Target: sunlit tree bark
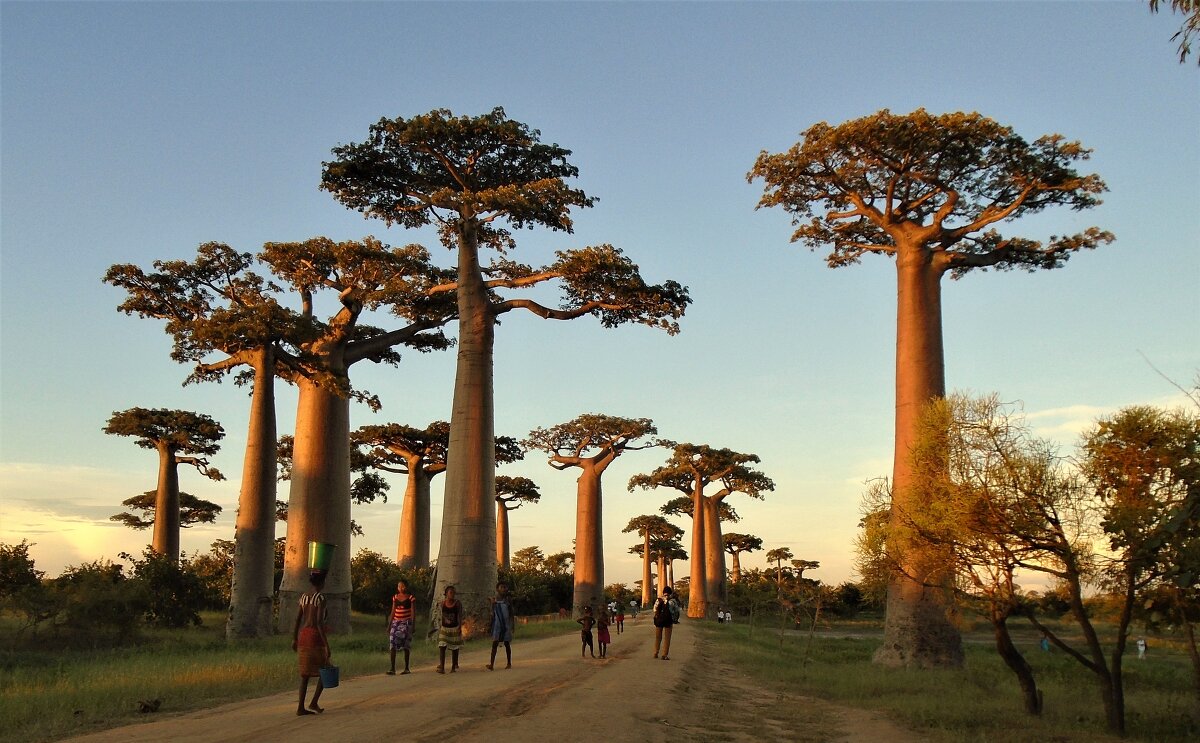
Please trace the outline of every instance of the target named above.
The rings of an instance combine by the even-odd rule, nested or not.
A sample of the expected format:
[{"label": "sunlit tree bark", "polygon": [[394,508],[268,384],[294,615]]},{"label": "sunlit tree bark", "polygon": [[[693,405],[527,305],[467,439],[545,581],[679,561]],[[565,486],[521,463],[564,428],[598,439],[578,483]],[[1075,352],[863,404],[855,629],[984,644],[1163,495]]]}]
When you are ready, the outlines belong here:
[{"label": "sunlit tree bark", "polygon": [[[1055,134],[1030,142],[992,120],[975,113],[930,114],[920,109],[904,116],[885,111],[839,125],[817,124],[802,133],[802,140],[784,154],[761,153],[748,177],[764,179],[766,189],[759,206],[780,206],[793,215],[794,239],[814,249],[832,248],[826,259],[831,268],[857,263],[865,253],[894,257],[897,271],[896,404],[892,519],[898,520],[902,511],[920,508],[926,496],[915,487],[908,457],[923,408],[945,395],[940,288],[944,273],[957,277],[972,270],[1059,268],[1073,252],[1111,241],[1112,235],[1093,227],[1073,236],[1052,236],[1046,243],[1001,235],[995,226],[1056,205],[1078,210],[1093,207],[1106,187],[1098,176],[1077,174],[1073,163],[1087,159],[1090,151]],[[948,560],[932,546],[913,543],[905,550],[906,563],[893,574],[889,587],[884,642],[874,659],[881,664],[923,667],[959,666],[963,660],[961,637],[953,622],[950,577],[943,569]]]}]

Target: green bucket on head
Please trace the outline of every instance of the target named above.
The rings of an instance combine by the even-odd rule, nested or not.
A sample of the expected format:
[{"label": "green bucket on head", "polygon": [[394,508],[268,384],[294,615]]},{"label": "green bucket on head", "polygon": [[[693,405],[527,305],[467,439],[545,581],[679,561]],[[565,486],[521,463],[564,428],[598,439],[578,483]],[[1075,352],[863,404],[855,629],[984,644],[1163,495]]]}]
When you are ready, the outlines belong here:
[{"label": "green bucket on head", "polygon": [[308,557],[308,566],[310,570],[317,571],[325,571],[329,570],[336,545],[332,544],[314,541],[308,543],[309,550]]}]

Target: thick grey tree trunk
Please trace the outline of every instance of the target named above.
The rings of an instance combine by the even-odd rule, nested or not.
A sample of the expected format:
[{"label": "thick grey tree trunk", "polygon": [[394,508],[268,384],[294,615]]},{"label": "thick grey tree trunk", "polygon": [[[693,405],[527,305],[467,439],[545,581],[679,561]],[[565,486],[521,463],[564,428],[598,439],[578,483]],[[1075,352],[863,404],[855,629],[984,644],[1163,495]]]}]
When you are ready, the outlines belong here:
[{"label": "thick grey tree trunk", "polygon": [[175,448],[165,443],[159,443],[157,449],[159,456],[159,467],[152,541],[151,548],[153,552],[167,556],[172,563],[178,563],[180,551],[180,509],[178,467]]},{"label": "thick grey tree trunk", "polygon": [[691,543],[688,612],[689,618],[704,618],[708,612],[707,578],[705,552],[706,538],[705,534],[706,524],[705,512],[707,499],[702,493],[701,487],[697,485],[692,496],[693,504],[693,530]]},{"label": "thick grey tree trunk", "polygon": [[274,582],[274,559],[276,480],[277,476],[277,440],[274,386],[274,364],[268,349],[256,358],[249,424],[236,523],[233,574],[229,612],[226,633],[228,639],[270,636],[272,632]]},{"label": "thick grey tree trunk", "polygon": [[351,580],[350,483],[349,400],[302,377],[297,383],[299,391],[288,513],[284,571],[279,600],[279,628],[290,632],[296,614],[299,596],[309,588],[308,543],[312,540],[336,545],[323,590],[329,611],[329,627],[333,633],[349,633]]},{"label": "thick grey tree trunk", "polygon": [[[911,452],[917,438],[920,416],[931,402],[945,396],[940,294],[940,271],[932,264],[932,254],[924,250],[901,250],[897,257],[897,324],[895,441],[890,534],[906,533],[904,513],[920,509],[928,497],[914,486]],[[894,574],[888,588],[883,646],[875,653],[874,661],[885,665],[915,667],[960,667],[964,659],[961,635],[954,622],[949,556],[914,539],[906,538],[900,546],[904,555],[902,570]]]},{"label": "thick grey tree trunk", "polygon": [[421,459],[418,457],[409,462],[409,474],[407,479],[398,538],[397,562],[402,569],[428,567],[430,552],[430,478],[421,465]]},{"label": "thick grey tree trunk", "polygon": [[497,565],[502,569],[506,570],[510,568],[510,539],[508,509],[502,501],[497,501],[496,555]]},{"label": "thick grey tree trunk", "polygon": [[710,496],[705,498],[707,502],[705,510],[705,529],[706,593],[711,608],[715,609],[726,602],[726,575],[725,554],[719,515],[721,500]]},{"label": "thick grey tree trunk", "polygon": [[494,323],[477,258],[478,242],[472,233],[463,231],[458,250],[459,264],[457,297],[459,317],[459,334],[442,526],[437,571],[437,596],[442,596],[446,586],[454,585],[464,610],[463,632],[469,637],[486,632],[490,622],[490,598],[496,582],[494,501],[495,497],[495,465],[493,375],[493,353]]},{"label": "thick grey tree trunk", "polygon": [[602,496],[601,471],[588,463],[583,463],[577,486],[577,509],[574,565],[573,616],[581,616],[583,607],[591,606],[596,613],[604,602],[604,585],[602,523]]},{"label": "thick grey tree trunk", "polygon": [[644,536],[643,551],[643,561],[642,582],[641,603],[642,607],[648,607],[655,599],[655,595],[652,579],[650,547],[650,532],[648,528]]}]

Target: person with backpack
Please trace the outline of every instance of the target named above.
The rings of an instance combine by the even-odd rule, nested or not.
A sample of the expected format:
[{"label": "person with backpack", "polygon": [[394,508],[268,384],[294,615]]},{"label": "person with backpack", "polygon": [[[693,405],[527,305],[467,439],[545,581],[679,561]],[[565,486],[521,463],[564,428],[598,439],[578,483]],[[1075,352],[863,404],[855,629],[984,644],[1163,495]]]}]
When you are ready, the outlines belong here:
[{"label": "person with backpack", "polygon": [[659,597],[654,606],[653,613],[653,623],[655,627],[655,647],[654,658],[660,658],[660,647],[662,660],[669,660],[669,650],[673,625],[679,622],[680,607],[673,594],[672,588],[668,586],[663,589],[663,595]]}]

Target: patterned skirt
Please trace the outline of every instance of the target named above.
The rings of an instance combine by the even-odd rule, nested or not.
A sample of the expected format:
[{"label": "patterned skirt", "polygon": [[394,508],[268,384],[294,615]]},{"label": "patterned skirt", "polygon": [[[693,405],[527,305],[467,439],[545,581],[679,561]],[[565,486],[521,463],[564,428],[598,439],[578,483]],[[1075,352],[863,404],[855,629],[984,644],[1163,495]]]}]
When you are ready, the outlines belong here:
[{"label": "patterned skirt", "polygon": [[406,620],[396,620],[391,622],[389,634],[390,648],[393,649],[410,650],[413,633],[414,620],[408,619]]},{"label": "patterned skirt", "polygon": [[438,646],[448,648],[452,650],[460,650],[463,644],[462,633],[462,627],[461,625],[453,627],[440,627],[438,634]]},{"label": "patterned skirt", "polygon": [[326,664],[328,658],[318,630],[313,627],[305,627],[300,630],[297,642],[299,673],[301,677],[313,677],[318,676],[320,667]]}]

